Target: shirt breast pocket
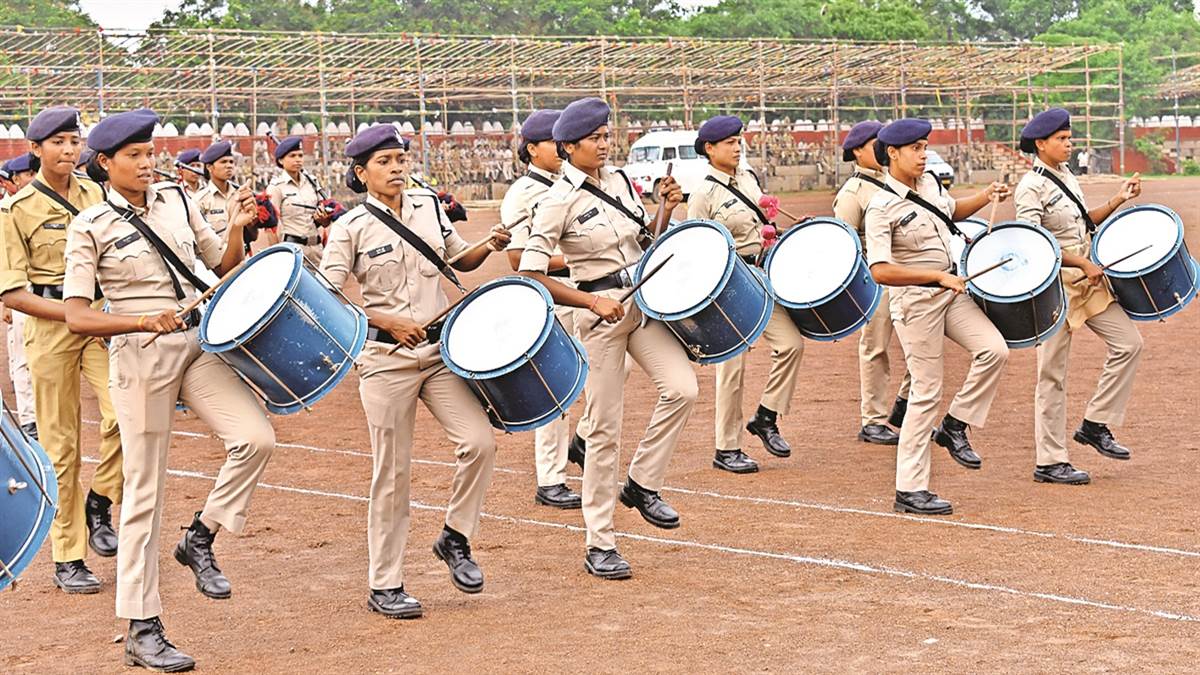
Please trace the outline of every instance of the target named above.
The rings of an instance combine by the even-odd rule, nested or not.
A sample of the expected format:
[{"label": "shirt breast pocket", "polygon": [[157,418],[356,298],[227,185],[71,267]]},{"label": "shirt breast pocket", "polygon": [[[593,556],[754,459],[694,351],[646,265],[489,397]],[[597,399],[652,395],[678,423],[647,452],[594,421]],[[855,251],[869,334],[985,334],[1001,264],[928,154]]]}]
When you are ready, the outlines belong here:
[{"label": "shirt breast pocket", "polygon": [[383,293],[391,292],[399,286],[402,275],[402,263],[400,253],[396,251],[394,245],[389,244],[358,252],[365,266],[364,285],[370,289]]},{"label": "shirt breast pocket", "polygon": [[62,261],[65,255],[66,223],[48,223],[39,227],[31,238],[31,261],[42,266],[58,261]]},{"label": "shirt breast pocket", "polygon": [[190,269],[195,267],[197,257],[195,236],[190,227],[186,228],[180,228],[172,230],[171,234],[174,239],[175,246],[172,247],[179,256],[182,262]]},{"label": "shirt breast pocket", "polygon": [[135,239],[126,238],[118,241],[114,244],[110,255],[116,260],[116,267],[114,271],[115,281],[125,284],[157,276],[165,273],[161,264],[156,264],[155,258],[160,256],[143,236],[137,235]]}]

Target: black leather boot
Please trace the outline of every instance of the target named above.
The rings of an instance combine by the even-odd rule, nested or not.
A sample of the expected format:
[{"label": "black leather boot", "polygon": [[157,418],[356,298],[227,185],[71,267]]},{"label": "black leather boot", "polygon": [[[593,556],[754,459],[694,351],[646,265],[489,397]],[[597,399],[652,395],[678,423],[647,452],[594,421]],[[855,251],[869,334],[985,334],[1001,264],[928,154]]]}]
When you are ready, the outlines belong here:
[{"label": "black leather boot", "polygon": [[568,488],[566,484],[558,484],[550,486],[538,486],[535,495],[535,503],[565,510],[581,509],[581,496]]},{"label": "black leather boot", "polygon": [[585,570],[592,575],[604,579],[613,580],[626,579],[632,577],[632,570],[630,564],[614,549],[610,550],[588,547],[585,559]]},{"label": "black leather boot", "polygon": [[897,429],[901,428],[906,415],[908,404],[908,399],[897,397],[888,418],[888,424]]},{"label": "black leather boot", "polygon": [[482,591],[484,583],[482,571],[472,557],[469,543],[466,537],[445,525],[443,530],[433,547],[433,551],[437,557],[445,563],[450,571],[452,584],[459,590],[466,593],[478,593]]},{"label": "black leather boot", "polygon": [[176,648],[173,644],[166,639],[162,624],[158,616],[143,620],[131,620],[125,644],[124,660],[126,666],[138,666],[159,672],[179,672],[192,670],[195,665],[194,659]]},{"label": "black leather boot", "polygon": [[91,594],[98,593],[101,589],[101,582],[87,567],[81,558],[80,560],[55,563],[54,584],[68,594]]},{"label": "black leather boot", "polygon": [[174,551],[174,557],[180,564],[191,568],[196,577],[196,588],[201,594],[213,599],[228,599],[231,595],[231,585],[217,565],[212,548],[215,536],[200,520],[200,512],[196,512],[192,524],[188,527],[182,539]]},{"label": "black leather boot", "polygon": [[1110,458],[1120,460],[1129,460],[1131,455],[1130,450],[1117,442],[1106,424],[1092,422],[1085,419],[1073,437],[1076,442],[1083,444],[1090,445],[1103,455]]},{"label": "black leather boot", "polygon": [[381,614],[389,618],[400,619],[410,619],[422,616],[423,609],[420,603],[413,597],[407,594],[402,586],[394,589],[377,590],[371,589],[368,601],[368,606],[371,611]]},{"label": "black leather boot", "polygon": [[715,451],[714,459],[712,463],[713,467],[722,470],[737,474],[756,473],[759,469],[758,464],[751,458],[739,449],[729,450],[721,450],[719,449]]},{"label": "black leather boot", "polygon": [[947,501],[943,500],[933,493],[926,490],[912,492],[896,491],[894,508],[896,512],[926,515],[945,515],[952,514],[952,505]]},{"label": "black leather boot", "polygon": [[619,497],[622,504],[630,508],[636,508],[645,520],[654,526],[664,529],[673,529],[679,527],[680,521],[678,512],[662,499],[658,492],[651,491],[641,486],[629,477],[621,492]]},{"label": "black leather boot", "polygon": [[97,555],[104,557],[113,557],[117,554],[118,539],[111,523],[111,509],[112,501],[108,498],[98,494],[90,490],[85,502],[85,515],[86,523],[89,533],[88,544]]},{"label": "black leather boot", "polygon": [[1036,466],[1033,474],[1035,482],[1080,485],[1090,483],[1090,475],[1086,472],[1073,467],[1070,463],[1058,463],[1044,466]]},{"label": "black leather boot", "polygon": [[755,417],[747,423],[746,430],[759,438],[768,452],[777,457],[785,458],[791,455],[791,447],[781,435],[777,425],[777,413],[760,405],[757,410]]},{"label": "black leather boot", "polygon": [[576,433],[573,435],[568,447],[568,461],[577,465],[583,470],[586,458],[586,441]]},{"label": "black leather boot", "polygon": [[975,453],[970,444],[967,435],[967,425],[948,414],[944,418],[941,425],[933,430],[932,437],[935,442],[948,450],[952,458],[961,465],[969,469],[977,470],[981,468],[981,458]]}]

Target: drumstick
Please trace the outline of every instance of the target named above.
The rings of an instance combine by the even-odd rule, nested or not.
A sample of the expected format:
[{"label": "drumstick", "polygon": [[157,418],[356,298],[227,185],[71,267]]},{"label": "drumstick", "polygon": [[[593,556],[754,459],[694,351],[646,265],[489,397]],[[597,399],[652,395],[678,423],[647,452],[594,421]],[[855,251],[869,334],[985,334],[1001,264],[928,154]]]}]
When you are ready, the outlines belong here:
[{"label": "drumstick", "polygon": [[[652,238],[656,238],[661,231],[667,220],[669,220],[670,214],[665,207],[666,199],[660,199],[653,223],[654,227],[652,233]],[[667,162],[665,177],[671,177],[673,168],[673,162]]]},{"label": "drumstick", "polygon": [[[470,293],[466,293],[445,308],[427,322],[421,326],[423,331],[427,331],[435,324],[447,315],[457,306],[470,296]],[[401,348],[407,346],[402,344],[396,344],[392,349],[388,351],[388,355],[393,354]]]},{"label": "drumstick", "polygon": [[[180,169],[188,171],[203,178],[208,179],[204,174],[204,172],[189,165],[176,161],[175,166]],[[228,180],[227,183],[236,190],[242,188],[240,184],[232,180]]]},{"label": "drumstick", "polygon": [[996,210],[1000,202],[999,197],[994,194],[990,199],[991,203],[991,207],[989,213],[987,229],[987,233],[991,234],[993,226]]},{"label": "drumstick", "polygon": [[[203,302],[209,298],[215,291],[225,283],[237,272],[242,268],[249,259],[245,258],[239,264],[229,271],[215,284],[211,286],[193,301],[174,315],[179,319],[193,311]],[[155,333],[150,339],[141,344],[141,348],[146,348],[155,342],[163,333]]]},{"label": "drumstick", "polygon": [[[618,300],[622,303],[627,300],[638,290],[668,262],[673,258],[674,253],[670,253],[665,259],[650,270]],[[599,316],[591,326],[592,331],[597,327],[605,320]]]},{"label": "drumstick", "polygon": [[[460,260],[467,255],[485,246],[492,241],[492,237],[490,236],[472,244],[465,250],[454,256],[446,261],[447,265],[452,265]],[[507,232],[529,218],[527,214],[512,224],[503,228]]]},{"label": "drumstick", "polygon": [[[964,283],[969,282],[979,277],[1003,266],[1013,261],[1013,258],[1006,258],[978,272],[971,274],[963,279]],[[933,294],[935,296],[948,289],[946,287],[942,287]]]},{"label": "drumstick", "polygon": [[[1103,272],[1118,264],[1152,248],[1153,244],[1150,244],[1143,247],[1116,260],[1105,264],[1100,267],[1101,272]],[[1072,282],[1072,283],[1077,285],[1088,280],[1086,275]]]}]

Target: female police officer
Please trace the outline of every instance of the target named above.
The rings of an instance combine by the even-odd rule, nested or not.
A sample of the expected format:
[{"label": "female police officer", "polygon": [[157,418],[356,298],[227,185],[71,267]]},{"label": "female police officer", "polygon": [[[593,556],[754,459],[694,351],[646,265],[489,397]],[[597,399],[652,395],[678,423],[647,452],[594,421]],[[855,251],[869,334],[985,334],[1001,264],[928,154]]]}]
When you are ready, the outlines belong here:
[{"label": "female police officer", "polygon": [[[947,448],[953,459],[969,469],[979,469],[981,461],[968,442],[967,426],[983,427],[1009,350],[997,329],[965,292],[965,282],[958,275],[948,247],[954,221],[968,217],[993,198],[1007,198],[1008,187],[996,182],[970,198],[956,199],[945,193],[932,175],[925,173],[926,150],[931,126],[926,120],[901,119],[878,131],[875,155],[888,170],[882,188],[871,201],[865,216],[868,259],[873,277],[880,283],[891,286],[890,307],[912,379],[909,407],[901,428],[897,459],[895,510],[923,514],[951,514],[951,504],[929,491],[931,430],[937,443]],[[942,397],[944,343],[947,336],[971,354],[971,364],[965,380],[939,427],[933,430],[936,412]]]},{"label": "female police officer", "polygon": [[315,180],[304,170],[304,154],[301,136],[290,136],[280,141],[273,152],[276,163],[282,170],[269,184],[267,192],[280,220],[280,232],[283,241],[295,243],[301,246],[307,259],[314,265],[319,264],[322,253],[321,237],[317,228],[329,225],[331,217],[320,205],[320,198]]},{"label": "female police officer", "polygon": [[[179,313],[199,292],[191,272],[197,256],[219,276],[243,261],[242,246],[225,246],[180,187],[173,183],[153,184],[154,150],[151,134],[158,115],[144,109],[109,116],[90,132],[87,144],[97,153],[92,162],[109,176],[108,199],[80,213],[70,225],[66,247],[66,320],[72,332],[99,337],[114,336],[110,348],[110,388],[119,424],[124,454],[124,492],[119,533],[116,604],[117,616],[131,620],[125,647],[125,664],[170,671],[189,669],[195,663],[166,640],[161,620],[157,550],[166,491],[167,456],[176,401],[182,401],[222,439],[228,454],[202,511],[197,513],[174,552],[177,561],[193,570],[199,592],[216,600],[230,597],[230,584],[217,566],[211,544],[221,527],[237,532],[243,529],[252,494],[275,444],[274,432],[258,400],[229,366],[213,354],[200,351],[197,335],[198,313]],[[243,190],[236,213],[230,217],[230,238],[240,242],[243,227],[255,214],[251,194]],[[93,308],[97,283],[111,304],[111,314]],[[153,344],[145,344],[145,332],[162,334]]]},{"label": "female police officer", "polygon": [[[591,422],[583,480],[582,508],[587,531],[585,569],[600,578],[621,579],[631,576],[631,568],[616,550],[613,515],[618,495],[616,486],[620,436],[622,427],[626,353],[630,354],[654,382],[659,394],[648,428],[631,463],[628,478],[618,498],[626,506],[637,509],[648,522],[662,528],[679,527],[679,514],[659,497],[669,460],[697,397],[696,376],[681,346],[660,322],[643,323],[643,315],[630,300],[617,300],[631,285],[631,271],[642,255],[642,245],[657,233],[646,231],[646,213],[626,175],[605,167],[609,145],[609,108],[601,99],[586,98],[568,104],[553,127],[553,137],[567,155],[563,176],[536,205],[530,234],[520,264],[521,272],[545,284],[557,303],[590,310],[578,313],[577,329],[589,356],[590,371],[586,387],[585,415]],[[552,257],[560,250],[578,289],[559,283],[547,275]],[[679,185],[669,177],[661,183],[660,194],[668,212],[683,199]],[[593,329],[592,314],[605,320]]]},{"label": "female police officer", "polygon": [[[756,264],[763,252],[762,228],[770,223],[757,205],[762,193],[756,176],[750,169],[741,167],[742,121],[734,116],[715,116],[700,126],[695,144],[698,153],[707,157],[710,167],[704,183],[689,197],[688,218],[715,220],[725,225],[733,236],[738,254],[751,265]],[[778,415],[787,413],[795,388],[804,346],[803,338],[785,311],[776,306],[763,334],[772,351],[772,360],[761,402],[754,417],[745,426],[749,432],[759,437],[768,452],[778,457],[788,457],[792,450],[777,428]],[[746,353],[716,365],[715,444],[713,467],[735,473],[752,473],[758,470],[758,464],[741,450],[742,408]]]},{"label": "female police officer", "polygon": [[[436,194],[423,188],[405,191],[409,162],[406,145],[392,125],[378,124],[363,130],[345,147],[354,164],[347,185],[357,192],[369,192],[366,201],[343,216],[332,231],[320,270],[338,288],[353,274],[360,284],[370,327],[367,346],[359,362],[360,392],[367,419],[374,458],[368,511],[369,609],[395,619],[421,616],[422,605],[404,591],[403,562],[409,527],[410,463],[417,400],[424,403],[456,446],[457,463],[443,529],[432,550],[447,564],[453,585],[465,593],[479,593],[485,580],[471,553],[470,541],[477,531],[483,500],[492,476],[496,445],[489,419],[465,382],[447,368],[440,356],[437,341],[429,342],[422,326],[448,305],[440,283],[441,259],[461,253],[469,247],[449,224]],[[508,244],[508,232],[497,225],[488,246],[466,254],[454,267],[466,271],[479,267],[490,253]],[[392,353],[394,344],[406,347]]]},{"label": "female police officer", "polygon": [[[1121,425],[1131,394],[1142,347],[1141,335],[1110,292],[1100,268],[1087,257],[1095,224],[1103,221],[1124,202],[1141,194],[1140,177],[1127,179],[1117,194],[1098,207],[1087,209],[1080,185],[1067,167],[1072,148],[1069,112],[1057,107],[1036,115],[1021,131],[1021,150],[1036,154],[1033,169],[1022,178],[1015,191],[1016,218],[1046,227],[1062,245],[1063,283],[1068,296],[1067,325],[1037,348],[1038,376],[1035,401],[1035,439],[1036,453],[1035,482],[1081,484],[1090,482],[1090,475],[1071,466],[1066,445],[1066,381],[1069,352],[1074,332],[1085,325],[1105,342],[1108,352],[1097,387],[1073,440],[1092,446],[1104,456],[1121,460],[1130,458],[1129,450],[1117,443],[1107,425]],[[1074,283],[1085,276],[1090,282],[1085,284]]]}]

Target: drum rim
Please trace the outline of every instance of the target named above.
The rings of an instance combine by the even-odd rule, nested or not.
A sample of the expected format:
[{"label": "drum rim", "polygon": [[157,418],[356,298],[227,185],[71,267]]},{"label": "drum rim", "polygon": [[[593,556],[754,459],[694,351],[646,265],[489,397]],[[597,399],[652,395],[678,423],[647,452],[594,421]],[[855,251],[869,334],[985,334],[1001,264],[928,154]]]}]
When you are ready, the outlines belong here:
[{"label": "drum rim", "polygon": [[682,231],[697,227],[706,227],[717,230],[725,239],[728,246],[726,264],[726,268],[720,280],[708,294],[701,301],[682,311],[670,313],[660,313],[648,307],[640,289],[635,292],[634,299],[640,310],[650,318],[661,321],[675,321],[687,318],[699,312],[724,291],[728,284],[736,264],[733,259],[737,258],[735,243],[727,227],[717,221],[709,219],[696,218],[685,220],[671,227],[657,239],[651,247],[644,252],[637,265],[634,277],[635,284],[641,279],[651,255],[660,243]]},{"label": "drum rim", "polygon": [[1113,213],[1102,223],[1093,236],[1089,253],[1089,257],[1094,264],[1103,265],[1098,259],[1098,244],[1100,240],[1110,227],[1124,215],[1140,211],[1156,211],[1171,216],[1177,226],[1177,236],[1176,241],[1169,253],[1147,267],[1131,272],[1123,272],[1110,269],[1103,270],[1106,276],[1126,279],[1142,277],[1163,267],[1171,260],[1178,256],[1181,250],[1185,249],[1184,228],[1181,218],[1175,211],[1165,206],[1157,204],[1142,204]]},{"label": "drum rim", "polygon": [[[786,230],[776,243],[768,251],[762,265],[763,275],[769,293],[775,302],[786,308],[793,309],[812,309],[826,303],[844,292],[855,278],[857,270],[865,263],[862,244],[856,231],[842,220],[831,216],[818,216],[796,224]],[[770,275],[770,269],[775,254],[788,237],[804,228],[818,224],[834,224],[840,226],[850,234],[855,246],[858,262],[851,268],[835,290],[813,302],[798,303],[786,300],[777,293]]]},{"label": "drum rim", "polygon": [[[1031,347],[1035,347],[1047,341],[1056,334],[1065,324],[1069,308],[1069,300],[1066,294],[1065,288],[1060,277],[1059,284],[1063,287],[1062,296],[1063,300],[1061,310],[1053,325],[1046,329],[1042,334],[1020,340],[1009,340],[1005,338],[1006,345],[1011,349],[1019,349]],[[992,319],[989,315],[989,321]]]},{"label": "drum rim", "polygon": [[[472,291],[469,296],[451,311],[445,320],[442,331],[442,337],[439,341],[439,352],[443,361],[452,372],[465,379],[492,379],[512,372],[528,362],[528,354],[537,353],[547,341],[554,324],[554,303],[552,297],[543,285],[525,276],[512,274],[488,281]],[[448,353],[448,343],[445,337],[450,334],[453,325],[462,311],[487,290],[495,287],[514,283],[527,286],[539,292],[548,306],[547,317],[538,337],[526,352],[509,363],[489,371],[469,371],[456,364]]]},{"label": "drum rim", "polygon": [[[39,496],[37,517],[24,540],[17,549],[11,560],[4,561],[15,576],[19,577],[32,561],[49,535],[56,509],[49,508],[44,499]],[[30,478],[38,481],[58,507],[58,488],[56,474],[51,459],[40,443],[26,436],[13,421],[10,428],[25,442],[24,446],[30,449],[29,458],[35,465],[41,476]],[[10,586],[15,580],[3,573],[0,577],[0,591]],[[12,421],[11,412],[5,404],[3,410],[0,414],[7,418],[5,422]],[[12,451],[15,455],[21,450],[13,446]],[[26,489],[36,489],[33,485]],[[9,434],[5,431],[6,439]]]},{"label": "drum rim", "polygon": [[548,411],[535,419],[510,423],[500,420],[500,427],[493,423],[493,428],[504,430],[508,433],[513,433],[534,430],[548,424],[560,415],[558,406],[564,410],[569,409],[579,398],[584,390],[590,370],[590,363],[587,358],[586,350],[580,340],[575,335],[567,335],[573,347],[581,357],[581,368],[576,381],[565,400],[557,404],[556,409]]},{"label": "drum rim", "polygon": [[[1018,296],[1001,296],[992,294],[982,290],[972,281],[967,282],[968,289],[973,296],[979,297],[988,301],[1003,304],[1014,304],[1025,301],[1038,296],[1045,292],[1055,281],[1060,280],[1062,267],[1062,249],[1055,236],[1043,227],[1026,221],[1014,220],[1008,220],[992,225],[992,232],[1019,227],[1032,230],[1049,241],[1053,246],[1058,264],[1058,268],[1056,272],[1050,275],[1035,289]],[[958,261],[960,273],[967,273],[966,262],[972,249],[977,242],[987,235],[987,232],[977,237],[964,248],[960,261]]]},{"label": "drum rim", "polygon": [[303,265],[303,251],[298,245],[288,242],[281,242],[265,249],[251,257],[234,276],[221,285],[210,299],[208,304],[209,308],[216,306],[228,288],[254,264],[254,259],[263,258],[281,251],[287,251],[293,254],[294,260],[293,270],[284,290],[267,311],[246,330],[233,340],[220,343],[207,342],[207,330],[212,311],[204,311],[199,328],[199,340],[203,351],[217,353],[227,351],[245,343],[260,331],[280,313],[288,298],[296,289],[299,283],[301,269]]}]

